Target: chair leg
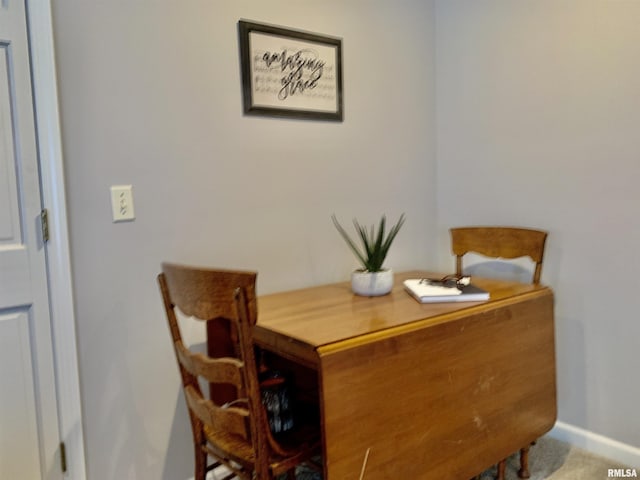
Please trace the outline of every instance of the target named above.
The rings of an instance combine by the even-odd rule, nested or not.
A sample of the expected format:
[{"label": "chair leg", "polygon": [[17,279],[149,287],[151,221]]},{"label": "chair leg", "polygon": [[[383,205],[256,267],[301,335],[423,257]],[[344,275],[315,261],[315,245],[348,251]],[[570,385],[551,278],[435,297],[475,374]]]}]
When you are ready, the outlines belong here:
[{"label": "chair leg", "polygon": [[520,469],[518,473],[519,478],[526,479],[530,478],[529,463],[529,452],[530,446],[526,446],[520,450]]},{"label": "chair leg", "polygon": [[205,480],[207,472],[207,453],[200,448],[195,448],[195,471],[194,480]]},{"label": "chair leg", "polygon": [[505,479],[506,459],[503,459],[498,463],[497,468],[496,480],[503,480]]}]

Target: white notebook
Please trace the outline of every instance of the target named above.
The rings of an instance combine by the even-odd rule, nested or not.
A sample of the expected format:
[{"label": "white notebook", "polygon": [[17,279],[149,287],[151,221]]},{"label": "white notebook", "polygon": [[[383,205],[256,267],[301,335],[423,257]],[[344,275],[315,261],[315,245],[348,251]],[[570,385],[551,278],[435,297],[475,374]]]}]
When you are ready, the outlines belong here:
[{"label": "white notebook", "polygon": [[465,286],[451,287],[434,284],[430,284],[428,279],[409,279],[404,281],[404,286],[408,293],[412,295],[417,300],[422,303],[454,302],[477,301],[487,301],[490,293],[471,284]]}]

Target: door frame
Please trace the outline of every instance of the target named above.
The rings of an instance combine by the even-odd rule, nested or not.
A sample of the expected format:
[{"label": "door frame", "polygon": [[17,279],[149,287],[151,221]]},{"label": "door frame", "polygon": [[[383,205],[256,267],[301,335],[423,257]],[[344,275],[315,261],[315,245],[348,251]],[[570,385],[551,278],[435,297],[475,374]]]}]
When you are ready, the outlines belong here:
[{"label": "door frame", "polygon": [[42,204],[48,211],[50,236],[46,246],[46,256],[56,381],[56,388],[61,441],[65,443],[67,466],[66,478],[70,480],[86,480],[86,474],[83,427],[73,298],[63,161],[58,103],[51,6],[51,0],[25,0],[26,7],[33,88],[33,99],[35,106],[35,120],[41,180]]}]

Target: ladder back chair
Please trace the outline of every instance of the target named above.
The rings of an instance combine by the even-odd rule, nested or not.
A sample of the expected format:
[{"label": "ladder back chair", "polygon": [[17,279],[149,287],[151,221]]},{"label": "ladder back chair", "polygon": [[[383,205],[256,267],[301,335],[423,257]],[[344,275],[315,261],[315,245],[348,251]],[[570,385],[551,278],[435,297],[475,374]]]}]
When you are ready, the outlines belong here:
[{"label": "ladder back chair", "polygon": [[[295,467],[309,461],[319,450],[319,428],[297,428],[290,432],[291,438],[275,438],[269,428],[265,410],[262,404],[252,333],[252,329],[257,320],[256,273],[195,268],[164,263],[158,277],[191,424],[195,454],[195,480],[205,480],[208,471],[224,466],[230,473],[223,479],[268,480],[287,473],[289,479],[295,479]],[[216,337],[213,341],[224,356],[215,357],[193,352],[184,344],[177,319],[176,309],[186,316],[218,324],[215,329]],[[210,384],[210,396],[204,395],[199,379]],[[209,338],[209,353],[213,350]]]},{"label": "ladder back chair", "polygon": [[[523,257],[529,257],[535,264],[531,282],[536,285],[540,283],[547,232],[539,230],[523,228],[492,226],[478,226],[474,227],[459,227],[450,229],[452,251],[456,258],[456,275],[463,276],[463,256],[468,253],[477,253],[492,258],[513,259]],[[520,468],[517,475],[521,478],[529,478],[529,444],[520,450]],[[501,480],[505,479],[506,458],[498,463],[496,479]]]}]

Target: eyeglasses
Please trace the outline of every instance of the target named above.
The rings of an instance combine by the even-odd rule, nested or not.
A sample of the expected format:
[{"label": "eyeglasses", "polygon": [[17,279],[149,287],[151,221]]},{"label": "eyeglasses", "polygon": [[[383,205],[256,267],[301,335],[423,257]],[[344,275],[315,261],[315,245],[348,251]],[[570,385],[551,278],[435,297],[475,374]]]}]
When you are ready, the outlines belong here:
[{"label": "eyeglasses", "polygon": [[470,276],[463,276],[455,274],[451,274],[443,277],[439,279],[427,278],[422,278],[419,283],[429,285],[436,286],[440,286],[450,288],[460,288],[466,286],[470,284]]}]

